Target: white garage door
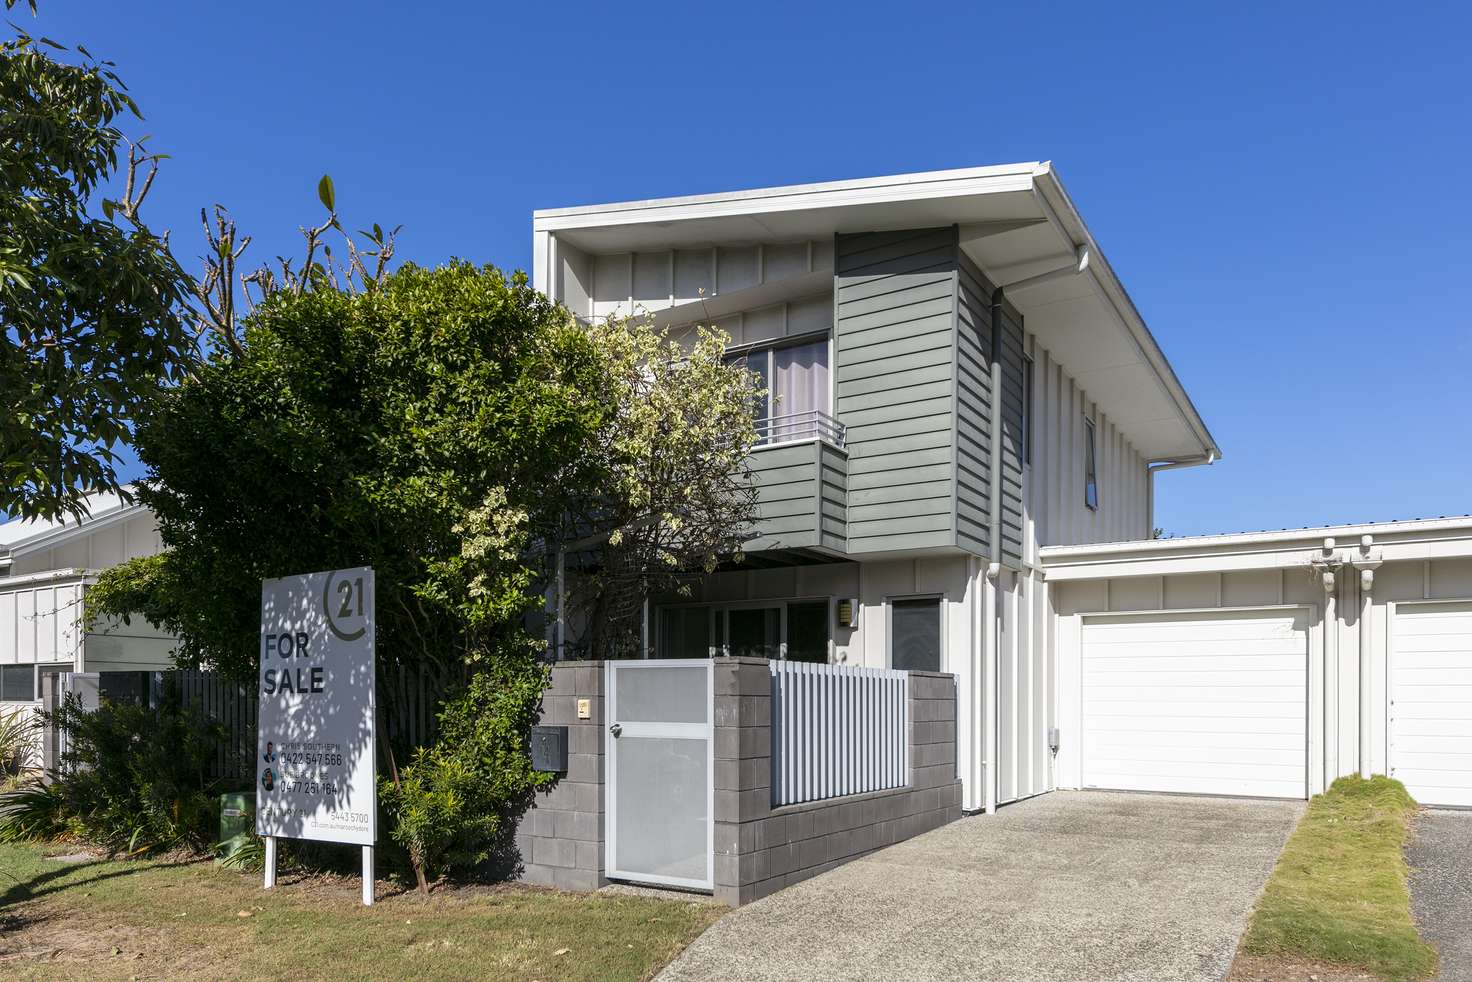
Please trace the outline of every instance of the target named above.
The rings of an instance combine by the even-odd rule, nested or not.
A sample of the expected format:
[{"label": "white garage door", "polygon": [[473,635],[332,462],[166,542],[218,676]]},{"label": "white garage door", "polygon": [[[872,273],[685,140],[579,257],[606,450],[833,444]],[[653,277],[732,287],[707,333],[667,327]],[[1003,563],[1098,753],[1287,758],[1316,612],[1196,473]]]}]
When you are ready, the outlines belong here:
[{"label": "white garage door", "polygon": [[1307,796],[1307,692],[1308,638],[1306,611],[1278,610],[1161,613],[1085,618],[1082,628],[1082,772],[1084,787],[1128,790],[1277,797]]},{"label": "white garage door", "polygon": [[1390,737],[1391,775],[1403,782],[1419,803],[1472,807],[1472,601],[1446,604],[1397,605],[1392,630]]}]

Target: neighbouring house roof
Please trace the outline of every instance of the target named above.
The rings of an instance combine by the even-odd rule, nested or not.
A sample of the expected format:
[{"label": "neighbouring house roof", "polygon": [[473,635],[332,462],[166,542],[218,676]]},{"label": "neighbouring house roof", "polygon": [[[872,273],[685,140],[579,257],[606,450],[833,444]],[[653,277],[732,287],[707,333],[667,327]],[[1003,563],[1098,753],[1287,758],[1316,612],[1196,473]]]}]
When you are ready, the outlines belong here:
[{"label": "neighbouring house roof", "polygon": [[1301,566],[1306,551],[1321,549],[1327,539],[1333,539],[1336,552],[1356,550],[1366,535],[1386,559],[1472,558],[1472,515],[1264,531],[1063,546],[1041,547],[1040,556],[1048,580],[1081,579],[1203,570],[1214,572],[1259,568]]},{"label": "neighbouring house roof", "polygon": [[85,499],[88,515],[79,521],[70,517],[58,520],[16,519],[0,524],[0,575],[9,565],[11,559],[39,549],[51,548],[115,522],[124,521],[146,511],[146,507],[137,503],[125,503],[117,493],[107,492],[90,495]]},{"label": "neighbouring house roof", "polygon": [[827,238],[838,233],[958,225],[963,248],[995,283],[1010,284],[1075,260],[1081,246],[1089,251],[1089,267],[1079,275],[1060,278],[1007,295],[1024,316],[1027,328],[1148,460],[1212,460],[1222,453],[1177,376],[1048,161],[1013,164],[534,211],[533,224],[538,241],[533,265],[542,270],[550,260],[542,251],[544,236],[594,255]]}]

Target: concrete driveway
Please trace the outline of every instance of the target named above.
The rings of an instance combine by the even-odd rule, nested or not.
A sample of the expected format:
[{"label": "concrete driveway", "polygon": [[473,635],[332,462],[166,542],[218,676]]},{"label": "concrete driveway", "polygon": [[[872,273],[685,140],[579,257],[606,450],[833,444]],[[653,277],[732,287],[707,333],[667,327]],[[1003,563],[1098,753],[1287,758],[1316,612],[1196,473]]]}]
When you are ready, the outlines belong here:
[{"label": "concrete driveway", "polygon": [[1466,928],[1472,920],[1472,811],[1429,809],[1421,812],[1415,819],[1413,837],[1406,850],[1406,858],[1411,868],[1410,889],[1414,919],[1423,937],[1438,948],[1441,961],[1437,982],[1472,982],[1472,935]]},{"label": "concrete driveway", "polygon": [[995,817],[968,818],[879,852],[735,911],[713,926],[658,977],[666,982],[714,979],[772,980],[937,979],[1058,980],[1219,980],[1226,975],[1248,915],[1304,803],[1087,792],[1057,792],[1001,809]]}]

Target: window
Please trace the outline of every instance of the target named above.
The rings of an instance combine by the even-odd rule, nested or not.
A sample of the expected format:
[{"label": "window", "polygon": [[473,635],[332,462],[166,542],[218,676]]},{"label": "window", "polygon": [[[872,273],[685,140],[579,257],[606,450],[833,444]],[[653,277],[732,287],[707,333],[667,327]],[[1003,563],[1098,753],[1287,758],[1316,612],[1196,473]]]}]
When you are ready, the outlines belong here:
[{"label": "window", "polygon": [[825,664],[829,661],[830,624],[829,615],[829,603],[825,601],[790,603],[787,610],[786,660]]},{"label": "window", "polygon": [[11,702],[29,702],[35,700],[35,670],[32,664],[0,666],[0,701]]},{"label": "window", "polygon": [[658,613],[658,631],[653,656],[661,658],[700,658],[723,654],[828,663],[831,637],[830,599],[796,601],[773,601],[766,604],[737,604],[661,607]]},{"label": "window", "polygon": [[940,600],[936,598],[891,601],[891,668],[903,670],[937,672],[941,670]]},{"label": "window", "polygon": [[1023,465],[1029,465],[1032,461],[1032,416],[1031,412],[1033,399],[1033,360],[1025,357],[1023,361],[1022,376],[1022,398],[1021,453]]},{"label": "window", "polygon": [[755,608],[736,608],[726,611],[726,651],[729,655],[739,657],[763,657],[771,659],[780,657],[781,631],[781,607],[759,607]]},{"label": "window", "polygon": [[743,364],[758,377],[758,384],[767,391],[758,401],[753,410],[760,444],[821,437],[836,442],[837,426],[829,414],[831,402],[830,392],[829,339],[825,336],[796,343],[749,349],[728,355],[728,362]]},{"label": "window", "polygon": [[1095,423],[1086,417],[1084,421],[1085,436],[1084,447],[1084,497],[1086,506],[1092,510],[1097,510],[1099,506]]},{"label": "window", "polygon": [[664,608],[660,610],[658,635],[656,641],[656,655],[662,658],[700,658],[709,657],[711,653],[711,608],[707,606]]}]

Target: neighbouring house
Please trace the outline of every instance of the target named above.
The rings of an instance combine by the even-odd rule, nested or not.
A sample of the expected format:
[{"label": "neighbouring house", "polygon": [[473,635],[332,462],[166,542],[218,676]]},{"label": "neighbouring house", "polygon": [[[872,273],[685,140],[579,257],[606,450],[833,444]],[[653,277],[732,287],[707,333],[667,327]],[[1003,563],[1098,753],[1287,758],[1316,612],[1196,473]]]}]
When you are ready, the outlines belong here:
[{"label": "neighbouring house", "polygon": [[104,493],[88,497],[88,516],[80,520],[36,521],[13,520],[0,525],[0,713],[39,706],[44,675],[61,673],[160,670],[172,667],[170,652],[175,642],[138,617],[129,624],[112,621],[88,624],[82,615],[85,592],[101,571],[136,557],[155,554],[163,548],[151,512],[141,504],[123,502],[116,494]]},{"label": "neighbouring house", "polygon": [[733,656],[948,673],[956,678],[955,754],[965,810],[981,810],[1062,787],[1304,797],[1349,772],[1391,772],[1425,803],[1472,805],[1472,518],[1152,541],[1157,472],[1218,461],[1222,452],[1049,163],[1020,164],[537,211],[533,217],[534,283],[583,319],[641,313],[674,334],[712,323],[731,335],[730,355],[761,375],[771,394],[756,412],[761,441],[752,458],[762,520],[745,563],[710,576],[696,597],[653,604],[645,649],[650,658]]}]

